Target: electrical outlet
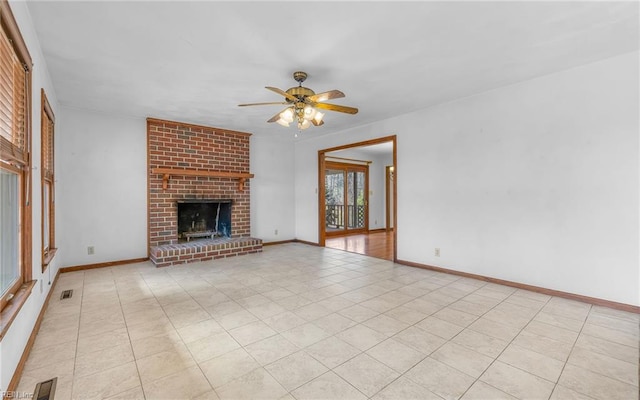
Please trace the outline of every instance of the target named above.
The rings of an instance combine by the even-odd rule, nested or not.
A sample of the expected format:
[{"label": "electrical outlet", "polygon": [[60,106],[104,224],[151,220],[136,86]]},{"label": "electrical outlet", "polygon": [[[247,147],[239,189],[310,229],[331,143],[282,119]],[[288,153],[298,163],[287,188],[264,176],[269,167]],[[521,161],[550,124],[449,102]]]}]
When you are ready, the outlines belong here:
[{"label": "electrical outlet", "polygon": [[374,222],[374,225],[377,226],[378,225],[377,218]]},{"label": "electrical outlet", "polygon": [[435,248],[435,255],[436,257],[440,257],[440,248]]},{"label": "electrical outlet", "polygon": [[87,254],[89,255],[93,255],[95,253],[95,249],[94,246],[88,246],[87,249]]},{"label": "electrical outlet", "polygon": [[278,229],[275,229],[274,232],[275,235],[278,235]]}]

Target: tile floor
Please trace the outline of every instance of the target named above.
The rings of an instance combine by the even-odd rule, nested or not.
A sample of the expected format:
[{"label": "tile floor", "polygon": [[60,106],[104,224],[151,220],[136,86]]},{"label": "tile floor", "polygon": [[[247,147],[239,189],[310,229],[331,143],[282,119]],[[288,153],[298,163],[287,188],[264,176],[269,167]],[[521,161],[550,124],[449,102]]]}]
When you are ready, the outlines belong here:
[{"label": "tile floor", "polygon": [[[58,376],[56,399],[465,399],[638,399],[638,371],[639,315],[632,314],[460,277],[397,265],[387,261],[335,250],[298,244],[265,247],[262,254],[158,269],[147,263],[60,274],[17,391],[32,392],[37,382]],[[59,301],[61,290],[74,289],[73,298]]]}]

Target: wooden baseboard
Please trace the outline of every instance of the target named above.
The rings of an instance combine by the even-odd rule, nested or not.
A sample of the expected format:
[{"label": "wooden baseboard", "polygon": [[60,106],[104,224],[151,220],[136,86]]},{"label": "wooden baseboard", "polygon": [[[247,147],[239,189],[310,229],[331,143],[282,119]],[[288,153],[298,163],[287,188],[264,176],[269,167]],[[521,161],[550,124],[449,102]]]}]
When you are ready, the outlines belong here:
[{"label": "wooden baseboard", "polygon": [[319,246],[319,244],[317,243],[306,241],[298,239],[294,239],[293,242],[305,244],[313,246]]},{"label": "wooden baseboard", "polygon": [[262,245],[265,246],[278,245],[282,244],[293,243],[297,241],[295,239],[291,239],[289,240],[278,241],[268,242],[263,242]]},{"label": "wooden baseboard", "polygon": [[115,261],[91,264],[72,266],[68,267],[60,268],[60,272],[63,273],[84,270],[109,267],[137,263],[144,262],[150,259],[146,257],[144,258],[140,258],[124,260]]},{"label": "wooden baseboard", "polygon": [[377,229],[372,229],[367,232],[369,233],[377,233],[384,232],[388,231],[384,228],[381,228]]},{"label": "wooden baseboard", "polygon": [[14,392],[16,390],[22,375],[23,370],[40,328],[43,317],[48,306],[48,304],[61,271],[58,270],[52,284],[48,294],[37,318],[22,355],[6,391],[8,393]]},{"label": "wooden baseboard", "polygon": [[455,275],[461,276],[493,283],[548,295],[591,304],[610,308],[633,313],[640,314],[640,306],[636,306],[628,304],[565,292],[521,283],[480,275],[434,266],[403,260],[394,261],[399,264]]},{"label": "wooden baseboard", "polygon": [[280,241],[268,242],[262,242],[263,246],[268,246],[285,244],[290,243],[300,243],[315,246],[320,246],[316,243],[310,242],[302,240],[296,239],[291,239],[289,240]]}]

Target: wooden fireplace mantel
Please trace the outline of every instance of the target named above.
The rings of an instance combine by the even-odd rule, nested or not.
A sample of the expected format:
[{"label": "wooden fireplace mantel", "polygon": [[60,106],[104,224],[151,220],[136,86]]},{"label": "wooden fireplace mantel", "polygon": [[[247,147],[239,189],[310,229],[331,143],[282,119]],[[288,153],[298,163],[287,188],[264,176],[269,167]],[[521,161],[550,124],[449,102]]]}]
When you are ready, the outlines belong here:
[{"label": "wooden fireplace mantel", "polygon": [[210,177],[225,178],[238,179],[238,191],[244,191],[244,184],[246,180],[254,177],[254,174],[248,173],[242,173],[219,171],[208,171],[192,169],[161,168],[160,168],[155,168],[150,171],[154,174],[161,174],[163,181],[162,187],[164,191],[167,189],[169,180],[172,175],[177,176],[187,176]]}]

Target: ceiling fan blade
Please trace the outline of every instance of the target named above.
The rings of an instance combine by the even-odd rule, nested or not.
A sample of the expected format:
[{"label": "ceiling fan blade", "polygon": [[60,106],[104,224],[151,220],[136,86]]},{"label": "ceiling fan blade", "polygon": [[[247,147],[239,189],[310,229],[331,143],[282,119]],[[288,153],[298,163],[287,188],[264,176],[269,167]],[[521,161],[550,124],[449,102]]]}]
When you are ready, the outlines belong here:
[{"label": "ceiling fan blade", "polygon": [[252,106],[271,105],[278,105],[289,104],[285,102],[264,102],[262,103],[257,103],[241,104],[237,105],[241,107],[248,106]]},{"label": "ceiling fan blade", "polygon": [[289,100],[296,102],[298,101],[298,98],[294,96],[289,94],[282,90],[274,87],[267,87],[269,86],[265,87],[265,88],[279,94],[283,96]]},{"label": "ceiling fan blade", "polygon": [[279,112],[276,114],[266,122],[270,123],[275,122],[280,118],[280,113],[282,112]]},{"label": "ceiling fan blade", "polygon": [[345,97],[344,93],[338,90],[333,90],[329,91],[320,93],[307,97],[307,99],[313,102],[320,102],[332,99],[341,98]]},{"label": "ceiling fan blade", "polygon": [[358,113],[358,109],[353,107],[344,106],[326,103],[316,103],[312,106],[319,109],[323,109],[327,110],[334,111],[351,114],[355,114]]}]

